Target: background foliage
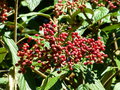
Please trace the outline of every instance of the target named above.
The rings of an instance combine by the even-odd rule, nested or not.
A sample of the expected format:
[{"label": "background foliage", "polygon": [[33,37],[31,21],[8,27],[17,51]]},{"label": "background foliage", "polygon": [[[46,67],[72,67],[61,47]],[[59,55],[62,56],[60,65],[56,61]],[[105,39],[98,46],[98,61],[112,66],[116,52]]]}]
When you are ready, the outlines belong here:
[{"label": "background foliage", "polygon": [[[104,52],[108,55],[108,57],[104,59],[104,63],[100,64],[87,65],[87,66],[79,63],[75,64],[72,71],[65,67],[63,68],[59,74],[57,70],[55,70],[49,73],[43,73],[47,75],[45,77],[41,76],[40,72],[38,72],[29,68],[27,68],[27,72],[25,73],[18,73],[19,67],[14,66],[18,62],[19,58],[17,55],[17,52],[20,47],[20,43],[22,44],[27,41],[28,36],[35,38],[37,38],[33,35],[37,33],[41,33],[39,30],[39,26],[44,25],[42,24],[47,23],[52,19],[54,19],[54,15],[53,11],[55,7],[54,6],[61,0],[19,0],[18,7],[15,7],[16,1],[18,0],[3,0],[4,2],[0,1],[0,3],[4,3],[5,1],[8,5],[7,6],[11,8],[10,12],[7,12],[7,18],[9,19],[2,22],[1,19],[2,16],[0,16],[0,90],[7,90],[5,89],[12,90],[64,90],[62,89],[69,90],[119,90],[120,86],[120,41],[119,43],[120,35],[120,2],[117,3],[116,0],[108,0],[114,4],[112,8],[111,9],[111,4],[107,2],[107,0],[98,0],[98,5],[94,2],[91,1],[96,1],[97,3],[97,0],[88,0],[88,1],[84,3],[84,0],[79,4],[83,3],[87,6],[83,8],[83,12],[80,8],[80,10],[76,10],[71,14],[65,10],[67,14],[63,14],[57,17],[58,22],[60,23],[64,23],[68,26],[62,27],[64,28],[69,27],[70,24],[75,31],[72,32],[78,32],[80,36],[97,39],[97,37],[101,37],[106,47]],[[17,20],[17,42],[14,41],[14,36],[15,20]],[[16,8],[18,8],[18,13],[17,17],[14,16]],[[46,47],[50,47],[48,42],[44,42]],[[2,13],[2,8],[3,8],[0,4],[0,13]],[[77,1],[77,0],[68,0],[71,1]],[[115,4],[116,8],[113,8]],[[66,2],[63,1],[64,5]],[[79,0],[78,1],[82,1],[83,0]],[[105,4],[105,6],[103,5],[101,4]]]}]

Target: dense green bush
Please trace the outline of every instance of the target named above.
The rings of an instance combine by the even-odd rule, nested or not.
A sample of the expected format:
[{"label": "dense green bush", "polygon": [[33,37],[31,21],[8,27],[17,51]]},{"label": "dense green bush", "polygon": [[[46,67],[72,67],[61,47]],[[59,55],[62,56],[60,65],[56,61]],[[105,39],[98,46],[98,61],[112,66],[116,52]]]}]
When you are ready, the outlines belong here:
[{"label": "dense green bush", "polygon": [[118,0],[18,0],[4,0],[0,2],[0,90],[119,90],[120,86],[120,52],[119,48],[120,46],[119,40],[120,36],[120,1]]}]

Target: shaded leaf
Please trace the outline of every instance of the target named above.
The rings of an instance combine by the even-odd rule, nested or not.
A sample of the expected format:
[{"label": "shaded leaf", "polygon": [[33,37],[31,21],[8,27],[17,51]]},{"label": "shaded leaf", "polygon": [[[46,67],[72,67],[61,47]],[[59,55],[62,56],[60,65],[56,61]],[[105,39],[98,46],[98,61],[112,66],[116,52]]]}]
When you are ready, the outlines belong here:
[{"label": "shaded leaf", "polygon": [[109,31],[120,28],[120,23],[118,24],[116,24],[108,26],[100,30],[105,31]]},{"label": "shaded leaf", "polygon": [[20,90],[32,90],[29,86],[29,85],[25,79],[26,78],[22,75],[24,74],[19,74],[19,76],[18,83],[19,81],[18,85]]},{"label": "shaded leaf", "polygon": [[105,88],[108,89],[109,89],[112,83],[112,78],[107,84],[106,82],[111,75],[113,75],[115,69],[112,67],[107,67],[107,69],[101,74],[102,76],[101,81],[103,85],[106,83]]},{"label": "shaded leaf", "polygon": [[7,52],[6,48],[0,48],[0,63],[3,61],[7,53]]}]

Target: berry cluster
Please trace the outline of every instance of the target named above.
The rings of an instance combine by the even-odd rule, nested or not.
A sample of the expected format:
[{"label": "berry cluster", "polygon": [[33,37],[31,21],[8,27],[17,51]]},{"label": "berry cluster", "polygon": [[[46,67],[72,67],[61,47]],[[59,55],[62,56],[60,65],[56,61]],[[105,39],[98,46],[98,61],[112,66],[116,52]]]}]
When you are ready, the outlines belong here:
[{"label": "berry cluster", "polygon": [[[28,67],[34,68],[34,67],[38,66],[40,71],[44,72],[52,67],[52,68],[56,69],[59,68],[63,68],[61,67],[66,66],[71,70],[73,70],[72,66],[76,63],[80,62],[83,63],[85,64],[83,65],[89,65],[95,63],[103,63],[103,59],[108,56],[101,51],[104,51],[105,49],[102,40],[101,42],[99,37],[98,40],[95,40],[91,38],[86,38],[79,36],[77,32],[73,32],[69,34],[65,32],[60,32],[59,35],[56,29],[57,25],[56,25],[51,22],[48,23],[41,26],[40,27],[40,31],[42,31],[44,32],[44,36],[42,36],[39,34],[35,34],[35,37],[37,38],[30,37],[28,38],[28,42],[34,42],[36,43],[32,45],[34,46],[30,46],[28,43],[24,43],[20,51],[18,51],[18,55],[20,58],[20,59],[16,65],[21,67],[19,72],[25,72],[25,68]],[[37,62],[37,63],[35,66],[34,63]]]},{"label": "berry cluster", "polygon": [[101,4],[101,0],[92,0],[90,1],[98,6],[105,6],[110,8],[108,9],[113,9],[117,8],[120,4],[120,1],[118,0],[103,0]]},{"label": "berry cluster", "polygon": [[4,1],[0,1],[0,22],[5,23],[3,22],[7,20],[7,13],[11,11],[11,8],[8,7],[6,2],[3,0]]},{"label": "berry cluster", "polygon": [[[86,6],[84,4],[80,4],[80,1],[78,0],[71,0],[73,1],[67,0],[58,0],[58,2],[55,6],[54,12],[56,16],[58,16],[64,14],[65,16],[65,14],[76,10],[85,8]],[[64,3],[61,2],[66,2]]]}]

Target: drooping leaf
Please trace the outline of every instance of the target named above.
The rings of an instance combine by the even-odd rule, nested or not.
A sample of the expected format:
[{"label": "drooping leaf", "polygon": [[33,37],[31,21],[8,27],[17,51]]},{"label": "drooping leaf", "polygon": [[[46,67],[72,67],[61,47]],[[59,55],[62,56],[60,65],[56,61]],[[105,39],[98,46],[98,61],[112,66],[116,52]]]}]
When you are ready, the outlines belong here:
[{"label": "drooping leaf", "polygon": [[12,56],[12,63],[14,66],[17,62],[19,58],[17,55],[17,52],[18,48],[14,41],[10,38],[9,37],[7,33],[6,33],[4,37],[3,35],[3,39],[9,50]]},{"label": "drooping leaf", "polygon": [[27,6],[30,10],[31,11],[32,11],[39,5],[42,0],[25,0],[27,4]]},{"label": "drooping leaf", "polygon": [[120,28],[120,23],[118,24],[114,24],[106,27],[100,30],[105,31],[109,31]]},{"label": "drooping leaf", "polygon": [[18,85],[20,90],[32,90],[29,86],[29,85],[25,79],[26,78],[22,75],[24,74],[19,74],[19,76],[18,83],[19,81]]},{"label": "drooping leaf", "polygon": [[0,63],[3,61],[7,53],[7,52],[6,48],[0,48]]},{"label": "drooping leaf", "polygon": [[43,12],[42,13],[55,8],[53,7],[55,6],[50,6],[48,7],[47,7],[39,11],[39,12]]},{"label": "drooping leaf", "polygon": [[50,18],[50,15],[39,12],[32,12],[25,14],[21,14],[18,18],[29,16],[33,16],[37,15],[42,16],[48,18]]},{"label": "drooping leaf", "polygon": [[115,86],[113,90],[120,90],[120,82],[118,82]]}]

